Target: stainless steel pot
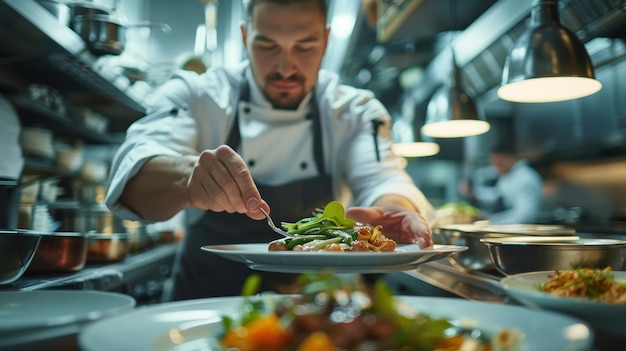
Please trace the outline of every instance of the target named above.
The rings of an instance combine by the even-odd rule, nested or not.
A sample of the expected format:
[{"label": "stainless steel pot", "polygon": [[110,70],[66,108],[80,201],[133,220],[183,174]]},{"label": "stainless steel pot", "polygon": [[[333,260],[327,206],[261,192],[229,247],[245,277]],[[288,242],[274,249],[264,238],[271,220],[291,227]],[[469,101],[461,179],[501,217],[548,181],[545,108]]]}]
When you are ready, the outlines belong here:
[{"label": "stainless steel pot", "polygon": [[89,15],[114,15],[114,9],[90,2],[72,2],[67,4],[71,10],[71,15],[73,19],[78,16]]},{"label": "stainless steel pot", "polygon": [[44,272],[69,272],[81,270],[84,266],[86,262],[88,242],[88,234],[72,232],[41,232],[41,241],[30,264],[25,273]]},{"label": "stainless steel pot", "polygon": [[37,233],[24,231],[12,231],[0,230],[0,285],[11,283],[20,278],[29,266],[32,260],[41,240],[41,235]]},{"label": "stainless steel pot", "polygon": [[131,24],[122,24],[118,18],[112,15],[98,14],[88,14],[86,15],[79,15],[72,18],[72,28],[85,42],[90,51],[95,55],[118,55],[122,53],[125,47],[126,38],[125,37],[127,28],[134,27],[152,27],[157,28],[166,33],[172,29],[166,24],[139,23]]},{"label": "stainless steel pot", "polygon": [[434,229],[434,240],[440,242],[451,245],[458,245],[467,246],[468,250],[457,253],[449,257],[449,261],[454,265],[462,269],[469,271],[494,271],[496,268],[490,256],[488,247],[480,240],[487,238],[506,238],[520,236],[569,236],[575,234],[575,230],[564,226],[532,225],[481,225],[469,224],[463,225],[456,225],[442,226]]},{"label": "stainless steel pot", "polygon": [[576,236],[545,237],[527,236],[504,238],[486,238],[481,240],[486,246],[497,270],[504,275],[509,275],[537,271],[567,270],[581,267],[605,269],[608,265],[614,270],[621,270],[626,256],[626,241],[621,240],[607,239],[580,238]]},{"label": "stainless steel pot", "polygon": [[103,262],[120,261],[124,259],[129,252],[130,246],[130,239],[131,235],[128,233],[121,233],[99,234],[94,233],[89,235],[89,242],[87,256],[87,262]]},{"label": "stainless steel pot", "polygon": [[72,28],[84,41],[90,51],[95,55],[118,55],[122,53],[125,47],[125,38],[126,28],[114,16],[106,15],[80,15],[73,18],[72,23]]}]

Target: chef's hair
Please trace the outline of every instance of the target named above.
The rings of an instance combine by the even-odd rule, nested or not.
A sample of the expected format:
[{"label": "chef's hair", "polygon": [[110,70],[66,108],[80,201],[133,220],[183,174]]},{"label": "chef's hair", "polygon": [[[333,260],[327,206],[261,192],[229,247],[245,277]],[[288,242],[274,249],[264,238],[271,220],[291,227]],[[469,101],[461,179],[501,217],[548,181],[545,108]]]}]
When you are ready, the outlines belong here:
[{"label": "chef's hair", "polygon": [[317,3],[324,17],[324,22],[326,22],[328,10],[327,0],[242,0],[243,4],[244,11],[245,17],[244,19],[246,23],[251,23],[254,8],[257,3],[268,2],[274,3],[282,5],[288,5],[292,3],[305,2],[313,2]]},{"label": "chef's hair", "polygon": [[517,146],[514,141],[501,141],[496,143],[491,147],[490,152],[491,153],[506,154],[504,155],[518,156],[518,151]]}]

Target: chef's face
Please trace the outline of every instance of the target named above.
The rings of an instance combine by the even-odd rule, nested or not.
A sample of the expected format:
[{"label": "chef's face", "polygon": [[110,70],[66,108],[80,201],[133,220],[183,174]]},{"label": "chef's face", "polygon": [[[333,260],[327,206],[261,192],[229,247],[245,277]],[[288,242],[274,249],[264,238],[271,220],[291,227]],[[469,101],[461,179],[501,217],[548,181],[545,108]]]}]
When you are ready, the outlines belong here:
[{"label": "chef's face", "polygon": [[316,83],[322,59],[327,45],[329,30],[325,23],[325,17],[315,1],[303,1],[286,4],[279,4],[269,1],[256,1],[250,21],[241,27],[243,41],[251,61],[252,70],[254,77],[267,99],[277,108],[289,109],[296,108],[305,96]]},{"label": "chef's face", "polygon": [[510,170],[517,161],[517,158],[512,155],[507,154],[498,152],[492,152],[490,155],[490,161],[491,163],[497,171],[499,175],[503,175],[509,172]]}]

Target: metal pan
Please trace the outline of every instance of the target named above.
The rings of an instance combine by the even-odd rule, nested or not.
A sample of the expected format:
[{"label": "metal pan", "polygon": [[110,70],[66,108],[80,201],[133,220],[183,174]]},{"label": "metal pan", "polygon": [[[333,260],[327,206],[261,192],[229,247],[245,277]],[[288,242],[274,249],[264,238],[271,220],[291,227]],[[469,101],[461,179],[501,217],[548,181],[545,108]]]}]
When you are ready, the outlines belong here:
[{"label": "metal pan", "polygon": [[161,23],[157,24],[147,23],[122,24],[118,18],[112,15],[97,14],[95,15],[83,15],[75,16],[72,20],[72,26],[74,30],[85,42],[89,50],[95,55],[119,55],[124,51],[126,40],[125,38],[127,29],[133,27],[152,27],[157,28],[167,34],[171,29],[169,25]]}]

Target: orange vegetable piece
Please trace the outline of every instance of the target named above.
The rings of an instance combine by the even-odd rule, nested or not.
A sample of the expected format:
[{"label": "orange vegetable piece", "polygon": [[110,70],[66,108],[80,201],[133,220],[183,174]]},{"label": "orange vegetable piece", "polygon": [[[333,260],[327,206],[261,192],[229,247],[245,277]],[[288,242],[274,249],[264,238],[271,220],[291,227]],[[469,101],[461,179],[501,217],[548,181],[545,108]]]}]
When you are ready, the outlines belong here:
[{"label": "orange vegetable piece", "polygon": [[229,348],[234,348],[243,351],[254,351],[255,347],[250,339],[248,334],[248,330],[244,327],[238,327],[228,331],[222,338],[221,342],[224,347]]},{"label": "orange vegetable piece", "polygon": [[271,314],[272,315],[261,316],[255,319],[245,326],[247,329],[249,338],[258,349],[277,349],[286,346],[289,342],[290,338],[290,334],[280,323],[278,316]]},{"label": "orange vegetable piece", "polygon": [[329,336],[324,332],[314,332],[305,339],[297,349],[297,351],[317,351],[321,350],[330,351],[336,351],[338,350],[333,343]]}]

